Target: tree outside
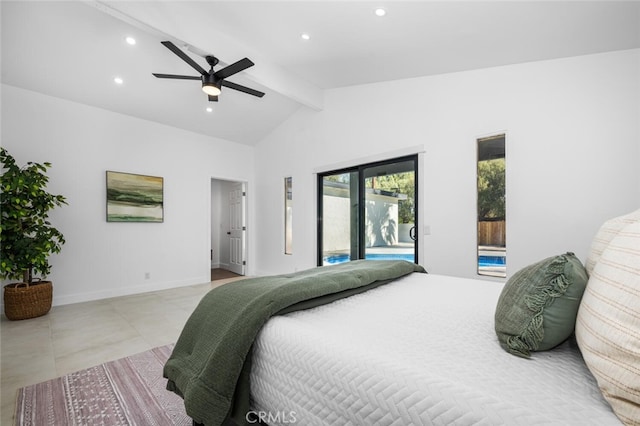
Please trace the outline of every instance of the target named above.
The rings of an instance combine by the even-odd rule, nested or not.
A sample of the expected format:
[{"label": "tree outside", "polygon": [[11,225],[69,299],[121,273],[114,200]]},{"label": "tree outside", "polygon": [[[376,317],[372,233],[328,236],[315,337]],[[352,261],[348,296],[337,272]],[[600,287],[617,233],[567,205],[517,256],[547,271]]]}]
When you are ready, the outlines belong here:
[{"label": "tree outside", "polygon": [[398,219],[400,224],[410,224],[414,223],[415,204],[415,185],[413,172],[406,172],[404,173],[397,173],[389,175],[376,177],[366,180],[366,184],[367,188],[373,188],[406,195],[408,199],[399,200],[398,209]]},{"label": "tree outside", "polygon": [[504,220],[506,216],[505,211],[505,158],[499,158],[497,159],[478,161],[478,220]]}]

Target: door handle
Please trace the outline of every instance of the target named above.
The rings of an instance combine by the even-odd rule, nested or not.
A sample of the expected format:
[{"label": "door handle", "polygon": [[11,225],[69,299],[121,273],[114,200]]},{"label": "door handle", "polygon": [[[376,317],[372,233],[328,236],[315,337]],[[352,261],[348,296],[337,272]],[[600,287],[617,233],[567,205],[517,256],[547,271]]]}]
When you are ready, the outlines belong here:
[{"label": "door handle", "polygon": [[229,231],[225,233],[228,235],[229,235],[232,233]]},{"label": "door handle", "polygon": [[414,241],[416,241],[416,227],[414,226],[410,228],[409,233],[410,238]]}]

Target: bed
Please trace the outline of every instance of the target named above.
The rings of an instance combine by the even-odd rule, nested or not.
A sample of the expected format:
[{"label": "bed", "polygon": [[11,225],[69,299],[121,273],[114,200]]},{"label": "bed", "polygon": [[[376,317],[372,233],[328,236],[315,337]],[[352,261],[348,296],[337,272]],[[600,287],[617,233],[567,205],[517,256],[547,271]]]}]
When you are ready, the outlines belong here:
[{"label": "bed", "polygon": [[[245,362],[238,376],[244,376],[248,384],[248,389],[234,388],[233,400],[243,393],[248,403],[235,412],[235,423],[272,425],[640,425],[640,405],[633,394],[640,395],[640,352],[632,348],[625,356],[632,355],[626,369],[632,372],[630,384],[622,389],[631,392],[630,397],[609,386],[596,359],[592,358],[608,351],[592,344],[587,334],[595,329],[581,303],[576,328],[580,349],[573,335],[550,350],[532,352],[529,359],[506,352],[496,338],[496,306],[506,284],[494,281],[425,274],[417,268],[394,278],[374,279],[377,285],[366,284],[363,292],[284,313],[277,306],[257,328],[245,357],[205,358],[209,369],[197,370],[198,379],[215,379],[226,385],[229,367],[221,361]],[[623,250],[628,264],[623,269],[640,277],[640,221],[633,219],[631,228],[619,225],[613,234],[625,229],[628,246]],[[597,256],[590,256],[591,276],[589,283],[597,291],[598,283],[591,284],[591,278],[604,278],[607,272],[597,264],[610,263],[609,244],[620,249],[619,237],[610,235],[598,242]],[[188,339],[196,343],[185,350],[185,365],[193,366],[191,357],[203,351],[197,346],[214,327],[201,325],[204,317],[195,317],[201,333]],[[640,286],[637,278],[624,278],[636,291],[636,298],[626,295],[633,321],[637,321]],[[173,374],[165,367],[170,389],[182,395],[187,382],[172,381]],[[208,391],[199,393],[196,399],[220,398],[214,385],[203,386]],[[224,422],[194,418],[194,424],[233,424],[227,416]],[[588,290],[582,302],[592,305],[594,297]],[[626,337],[624,341],[638,346],[639,339]],[[632,323],[631,333],[638,333],[638,323]],[[189,415],[192,406],[185,397],[185,405]],[[318,268],[323,273],[333,267]],[[616,350],[622,345],[614,342]]]},{"label": "bed", "polygon": [[[331,304],[272,318],[262,330],[255,344],[251,384],[253,408],[256,412],[279,414],[286,421],[289,412],[303,425],[480,425],[522,425],[565,424],[620,425],[582,359],[574,341],[568,341],[551,351],[537,353],[529,360],[516,357],[506,352],[498,345],[493,326],[496,302],[503,283],[426,274],[413,273],[390,284]],[[272,420],[271,425],[286,424]]]}]

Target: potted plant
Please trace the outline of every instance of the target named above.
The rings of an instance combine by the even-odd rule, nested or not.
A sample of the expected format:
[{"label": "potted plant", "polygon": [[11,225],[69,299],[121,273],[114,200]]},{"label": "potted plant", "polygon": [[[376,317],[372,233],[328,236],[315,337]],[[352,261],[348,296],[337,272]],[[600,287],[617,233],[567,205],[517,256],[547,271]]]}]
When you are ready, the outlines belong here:
[{"label": "potted plant", "polygon": [[27,319],[44,315],[51,309],[52,295],[52,283],[35,277],[34,273],[46,278],[51,268],[48,258],[53,253],[59,253],[65,241],[62,233],[52,226],[48,219],[49,211],[55,207],[67,204],[64,196],[50,194],[45,190],[49,179],[45,172],[52,166],[47,162],[41,164],[29,162],[22,167],[18,166],[13,158],[5,148],[0,148],[0,161],[2,165],[2,173],[0,177],[0,276],[4,279],[22,279],[22,282],[5,285],[4,292],[5,315],[11,320]]}]

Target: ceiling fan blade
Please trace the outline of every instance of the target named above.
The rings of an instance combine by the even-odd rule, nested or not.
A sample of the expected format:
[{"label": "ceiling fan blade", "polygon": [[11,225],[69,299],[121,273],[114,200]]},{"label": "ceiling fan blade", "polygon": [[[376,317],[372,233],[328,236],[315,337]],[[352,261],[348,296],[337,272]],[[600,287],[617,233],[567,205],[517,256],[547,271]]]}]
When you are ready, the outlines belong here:
[{"label": "ceiling fan blade", "polygon": [[200,80],[203,79],[199,76],[188,76],[180,75],[166,74],[152,73],[155,77],[160,78],[178,79],[193,80]]},{"label": "ceiling fan blade", "polygon": [[162,41],[161,43],[182,59],[192,67],[196,70],[203,75],[208,75],[207,71],[198,64],[170,41]]},{"label": "ceiling fan blade", "polygon": [[209,102],[218,102],[218,96],[216,96],[208,95],[208,98]]},{"label": "ceiling fan blade", "polygon": [[254,65],[252,61],[247,58],[244,58],[214,73],[215,78],[224,79],[228,77],[246,69]]},{"label": "ceiling fan blade", "polygon": [[264,97],[265,93],[246,87],[241,85],[224,80],[221,82],[222,86],[223,86],[239,91],[259,97]]}]

